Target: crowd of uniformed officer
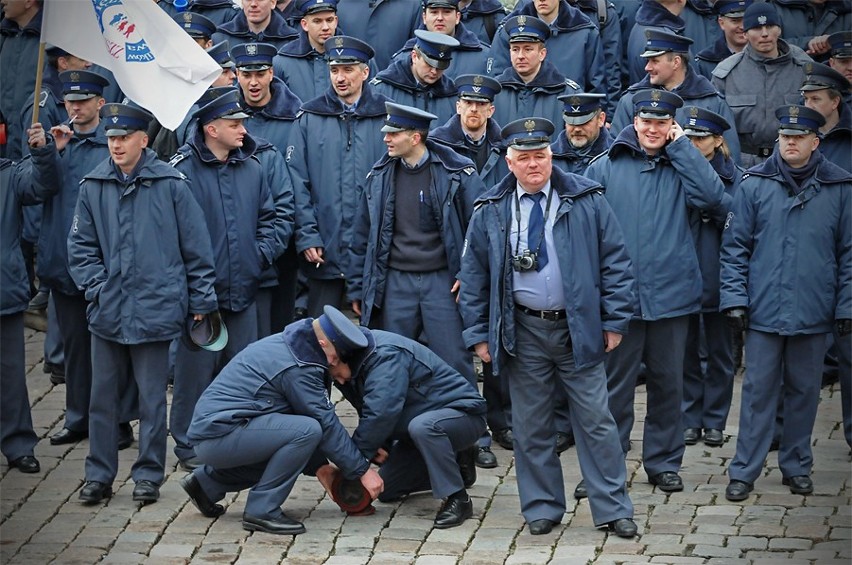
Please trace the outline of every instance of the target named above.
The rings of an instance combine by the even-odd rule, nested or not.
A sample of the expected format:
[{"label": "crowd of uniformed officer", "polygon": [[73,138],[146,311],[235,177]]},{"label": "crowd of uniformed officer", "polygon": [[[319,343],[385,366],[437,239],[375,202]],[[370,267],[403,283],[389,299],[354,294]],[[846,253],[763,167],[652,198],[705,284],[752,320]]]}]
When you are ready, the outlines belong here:
[{"label": "crowd of uniformed officer", "polygon": [[[225,491],[252,487],[244,527],[276,533],[300,533],[304,528],[277,511],[299,472],[314,474],[327,457],[381,501],[428,489],[444,501],[434,526],[454,527],[473,515],[466,490],[476,479],[475,467],[498,466],[490,440],[516,452],[522,508],[533,533],[547,533],[560,516],[535,501],[552,496],[553,458],[577,441],[584,475],[573,493],[600,508],[603,488],[621,506],[596,522],[628,538],[636,533],[624,486],[589,462],[590,416],[579,410],[569,380],[591,347],[606,387],[621,454],[631,449],[634,389],[640,373],[649,387],[642,456],[649,481],[666,493],[684,489],[679,472],[685,445],[723,445],[735,370],[734,339],[745,333],[748,358],[737,452],[730,469],[729,501],[747,498],[772,443],[777,446],[784,481],[794,493],[812,493],[810,440],[824,360],[836,365],[841,384],[845,438],[852,447],[850,191],[852,187],[852,6],[841,0],[518,0],[241,0],[191,0],[184,9],[169,0],[154,0],[222,67],[222,74],[173,133],[124,98],[111,74],[57,47],[48,48],[42,92],[33,94],[42,0],[4,0],[0,34],[2,186],[2,424],[0,450],[22,472],[39,472],[23,374],[22,315],[34,293],[31,248],[35,248],[40,296],[51,295],[45,362],[66,385],[66,422],[51,444],[92,441],[81,499],[92,503],[111,496],[117,450],[133,444],[132,420],[140,419],[135,501],[155,502],[164,471],[166,378],[174,383],[169,429],[181,467],[194,472],[181,484],[204,515],[219,516]],[[262,379],[286,400],[272,411],[316,417],[312,402],[297,401],[276,378],[314,379],[321,390],[336,381],[362,418],[348,459],[329,447],[325,420],[294,435],[315,436],[289,464],[293,445],[248,439],[241,454],[201,424],[230,391],[224,375],[246,376],[235,363],[263,365]],[[425,438],[460,415],[440,412],[457,400],[453,395],[419,404],[377,384],[393,359],[418,359],[433,373],[475,384],[472,351],[482,359],[484,408],[472,402],[446,441]],[[610,277],[614,268],[625,278],[617,290],[560,272],[581,259],[547,262],[548,250],[587,205],[597,212],[593,224],[612,250],[576,248]],[[572,363],[556,361],[560,380],[546,406],[554,415],[530,427],[540,406],[511,379],[532,379],[521,344],[543,341],[561,331]],[[468,227],[476,207],[498,206],[509,226],[479,225],[479,245],[499,235],[498,254],[470,263]],[[189,326],[220,320],[228,343],[198,348],[177,319],[189,316]],[[367,344],[327,306],[350,306],[363,324],[407,337],[363,330]],[[129,198],[140,208],[131,215],[155,223],[149,246],[140,245],[149,232],[124,220]],[[292,349],[287,368],[270,363],[270,335]],[[599,309],[604,319],[600,344],[577,325]],[[617,298],[633,304],[627,317],[609,325],[606,306]],[[170,198],[144,200],[146,187],[170,186]],[[499,306],[465,292],[477,280]],[[122,187],[124,203],[103,198],[107,186]],[[423,412],[394,420],[409,402]],[[371,462],[383,464],[380,479],[366,474]],[[352,371],[352,382],[335,372],[340,361]],[[409,386],[417,387],[424,375],[411,367]],[[304,352],[296,341],[305,337],[316,346]],[[527,317],[548,323],[501,323]]]}]

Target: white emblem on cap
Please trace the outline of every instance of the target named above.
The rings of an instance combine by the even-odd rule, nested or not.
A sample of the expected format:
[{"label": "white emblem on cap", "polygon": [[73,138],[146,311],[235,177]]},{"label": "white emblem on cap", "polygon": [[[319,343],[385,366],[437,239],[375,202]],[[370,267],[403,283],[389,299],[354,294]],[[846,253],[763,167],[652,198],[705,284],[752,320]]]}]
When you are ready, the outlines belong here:
[{"label": "white emblem on cap", "polygon": [[761,25],[765,25],[767,22],[767,17],[764,15],[760,15],[759,17],[758,15],[757,22]]},{"label": "white emblem on cap", "polygon": [[251,56],[255,56],[257,53],[257,45],[255,44],[247,44],[246,47],[246,53]]},{"label": "white emblem on cap", "polygon": [[580,111],[580,106],[571,106],[571,109],[573,113],[579,113]]}]

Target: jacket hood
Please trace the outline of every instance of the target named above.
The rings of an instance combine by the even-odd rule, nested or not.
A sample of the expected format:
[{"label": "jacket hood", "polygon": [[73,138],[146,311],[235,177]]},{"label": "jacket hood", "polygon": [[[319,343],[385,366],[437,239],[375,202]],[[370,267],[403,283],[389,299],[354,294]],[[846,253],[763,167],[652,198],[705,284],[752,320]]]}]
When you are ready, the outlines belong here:
[{"label": "jacket hood", "polygon": [[[354,110],[354,115],[363,118],[382,116],[386,114],[385,102],[392,100],[381,94],[375,93],[367,80],[363,83],[361,96]],[[344,113],[343,104],[331,85],[325,93],[301,105],[301,112],[329,116],[338,116]]]},{"label": "jacket hood", "polygon": [[[565,172],[557,167],[552,167],[551,186],[562,200],[578,198],[596,192],[603,192],[604,188],[601,184],[586,177]],[[517,179],[513,173],[508,173],[499,183],[479,197],[475,203],[479,204],[502,199],[508,193],[517,187]]]},{"label": "jacket hood", "polygon": [[735,176],[740,173],[740,172],[733,160],[729,157],[726,157],[718,150],[710,161],[711,165],[722,180],[729,184],[735,180]]},{"label": "jacket hood", "polygon": [[444,73],[439,81],[424,88],[418,87],[411,68],[411,62],[408,58],[394,62],[384,70],[377,74],[375,81],[385,82],[408,92],[429,91],[435,98],[448,97],[457,95],[457,90],[453,82]]},{"label": "jacket hood", "polygon": [[301,100],[289,89],[284,81],[277,77],[273,77],[270,87],[272,96],[270,102],[260,110],[256,110],[246,103],[241,90],[240,95],[243,107],[248,109],[253,113],[259,113],[265,116],[275,119],[294,120],[298,114],[301,104]]},{"label": "jacket hood", "polygon": [[[692,66],[687,66],[686,74],[683,82],[670,92],[678,94],[682,99],[694,99],[717,95],[718,93],[716,89],[708,79],[694,70]],[[652,88],[660,88],[659,86],[650,84],[650,76],[646,74],[645,78],[627,88],[628,92],[634,92],[640,90]]]},{"label": "jacket hood", "polygon": [[[646,153],[639,144],[637,134],[632,122],[620,132],[609,149],[609,154],[613,159],[622,154],[628,153],[645,157]],[[665,146],[656,156],[664,160],[668,160]]]},{"label": "jacket hood", "polygon": [[[449,119],[446,123],[430,132],[429,138],[438,140],[444,144],[453,147],[467,147],[464,142],[465,134],[461,125],[461,117],[457,114]],[[493,146],[502,146],[501,128],[493,118],[488,118],[486,125],[486,131],[485,136],[488,142]]]},{"label": "jacket hood", "polygon": [[606,151],[612,143],[612,139],[606,127],[601,127],[598,138],[589,146],[579,149],[572,147],[563,128],[555,141],[550,145],[554,156],[571,159],[579,159],[585,157],[598,155]]},{"label": "jacket hood", "polygon": [[[279,49],[278,54],[298,58],[307,58],[313,56],[322,57],[323,55],[317,52],[310,43],[307,33],[303,30],[300,30],[297,38],[285,44]],[[337,29],[335,35],[342,35],[340,29]]]},{"label": "jacket hood", "polygon": [[723,60],[733,54],[727,45],[724,35],[720,35],[711,46],[707,47],[699,52],[696,56],[696,59],[717,63]]},{"label": "jacket hood", "polygon": [[307,318],[288,325],[282,332],[282,337],[285,344],[289,349],[295,360],[301,365],[309,364],[314,365],[319,365],[327,368],[327,359],[315,336],[312,324],[314,318]]},{"label": "jacket hood", "polygon": [[551,93],[561,93],[567,83],[578,91],[583,89],[574,81],[565,77],[552,63],[545,59],[542,64],[538,74],[532,81],[526,83],[522,80],[513,67],[509,66],[496,78],[501,86],[511,88],[515,90],[528,89],[539,89],[544,92]]},{"label": "jacket hood", "polygon": [[[273,9],[270,21],[268,25],[262,32],[263,37],[275,40],[297,39],[298,35],[298,31],[288,25],[285,19],[277,9]],[[241,9],[238,14],[231,20],[219,26],[218,29],[227,34],[239,37],[253,37],[254,35],[249,31],[247,19],[244,12]]]},{"label": "jacket hood", "polygon": [[[431,163],[438,162],[450,171],[456,171],[471,168],[475,174],[475,166],[471,160],[466,157],[459,155],[456,151],[449,147],[433,141],[427,138],[426,143],[426,147],[429,151],[430,155],[429,159]],[[396,162],[397,158],[391,158],[386,151],[385,153],[373,167],[372,170],[379,170],[384,168],[390,164]]]},{"label": "jacket hood", "polygon": [[682,33],[685,28],[685,23],[683,19],[671,13],[663,6],[659,3],[654,1],[643,1],[639,7],[636,13],[635,21],[637,25],[659,27],[666,27],[677,33]]},{"label": "jacket hood", "polygon": [[[556,20],[550,25],[551,29],[560,32],[567,32],[590,27],[595,28],[595,24],[579,9],[571,5],[565,0],[560,0],[558,14]],[[519,15],[528,15],[538,17],[534,2],[527,2],[511,13],[509,17]],[[595,3],[595,10],[598,8]]]},{"label": "jacket hood", "polygon": [[[143,153],[142,158],[145,160],[138,172],[135,178],[141,181],[154,180],[168,178],[181,179],[185,178],[183,174],[159,159],[153,150],[146,148]],[[83,180],[108,180],[123,183],[123,179],[119,178],[117,174],[111,158],[107,158],[99,164],[90,172],[83,177]]]},{"label": "jacket hood", "polygon": [[40,36],[41,32],[43,12],[43,8],[40,8],[37,12],[24,28],[20,28],[14,21],[4,18],[0,23],[0,34],[5,35],[14,35],[19,31],[24,35],[31,35]]},{"label": "jacket hood", "polygon": [[[454,50],[465,51],[481,51],[488,46],[483,44],[475,33],[470,30],[461,22],[456,27],[454,37],[461,44]],[[394,59],[399,54],[404,52],[413,50],[417,40],[415,37],[408,40],[401,49],[394,54]],[[426,30],[425,25],[421,22],[417,29]]]},{"label": "jacket hood", "polygon": [[[852,182],[852,174],[823,157],[822,162],[818,164],[814,176],[819,184],[827,184],[848,183]],[[744,179],[751,175],[767,178],[778,176],[781,179],[781,172],[777,160],[781,158],[776,150],[771,157],[762,163],[748,169],[743,177]]]},{"label": "jacket hood", "polygon": [[505,13],[503,4],[498,0],[473,0],[467,7],[463,9],[463,19],[465,15],[485,15],[503,12]]},{"label": "jacket hood", "polygon": [[[193,136],[186,144],[199,159],[206,164],[221,164],[221,162],[210,150],[204,142],[203,128],[198,127]],[[226,162],[232,163],[245,161],[255,154],[258,149],[257,142],[248,133],[244,137],[242,146],[231,151]]]},{"label": "jacket hood", "polygon": [[[830,10],[840,14],[846,14],[852,12],[852,5],[846,0],[827,0],[824,5],[826,10]],[[793,8],[810,8],[810,3],[806,0],[773,0],[776,5]]]}]

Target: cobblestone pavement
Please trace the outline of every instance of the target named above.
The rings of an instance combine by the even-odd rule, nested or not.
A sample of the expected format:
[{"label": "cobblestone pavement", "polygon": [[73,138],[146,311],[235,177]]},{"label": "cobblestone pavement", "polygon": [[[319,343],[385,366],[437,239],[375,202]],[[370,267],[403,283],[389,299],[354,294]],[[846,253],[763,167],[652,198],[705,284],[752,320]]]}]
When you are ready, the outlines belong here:
[{"label": "cobblestone pavement", "polygon": [[[850,500],[850,452],[840,430],[840,394],[837,385],[824,389],[813,437],[815,494],[808,496],[792,495],[782,482],[773,452],[751,497],[741,504],[725,501],[726,466],[734,451],[738,420],[740,377],[737,384],[724,446],[710,449],[702,444],[687,447],[682,472],[685,490],[668,496],[649,485],[639,460],[645,397],[644,386],[637,389],[637,421],[633,433],[633,449],[628,455],[628,474],[640,537],[627,541],[593,527],[587,502],[575,502],[571,494],[580,474],[574,448],[562,454],[562,463],[569,503],[562,525],[546,536],[530,536],[520,515],[512,453],[494,445],[499,467],[480,471],[472,491],[475,517],[455,529],[441,530],[430,528],[439,504],[428,495],[417,495],[397,504],[376,504],[377,512],[370,517],[346,517],[326,496],[314,478],[301,477],[284,509],[293,517],[305,522],[308,532],[295,537],[244,532],[240,523],[246,493],[235,494],[226,499],[227,513],[215,520],[205,518],[193,507],[177,482],[183,475],[170,448],[166,478],[159,503],[141,507],[131,501],[132,482],[128,478],[136,447],[120,452],[120,469],[113,498],[107,503],[86,507],[77,501],[88,441],[72,446],[51,446],[46,438],[62,428],[65,385],[52,386],[41,365],[43,333],[27,329],[27,368],[34,422],[41,441],[35,450],[43,471],[29,476],[2,464],[0,474],[0,564],[97,563],[155,564],[190,563],[377,565],[640,563],[707,564],[848,564],[852,558],[852,506]],[[349,426],[355,422],[354,411],[344,402],[339,412]]]}]

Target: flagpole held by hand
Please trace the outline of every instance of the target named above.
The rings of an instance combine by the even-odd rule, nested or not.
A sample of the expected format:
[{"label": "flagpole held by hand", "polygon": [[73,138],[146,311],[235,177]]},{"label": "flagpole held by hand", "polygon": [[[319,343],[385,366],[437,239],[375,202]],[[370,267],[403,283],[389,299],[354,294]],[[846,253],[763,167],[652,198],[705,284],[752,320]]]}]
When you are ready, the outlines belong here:
[{"label": "flagpole held by hand", "polygon": [[38,122],[40,105],[39,107],[40,92],[42,83],[45,51],[45,43],[40,41],[39,48],[37,66],[37,71],[34,90],[33,101],[33,109],[31,125]]}]

